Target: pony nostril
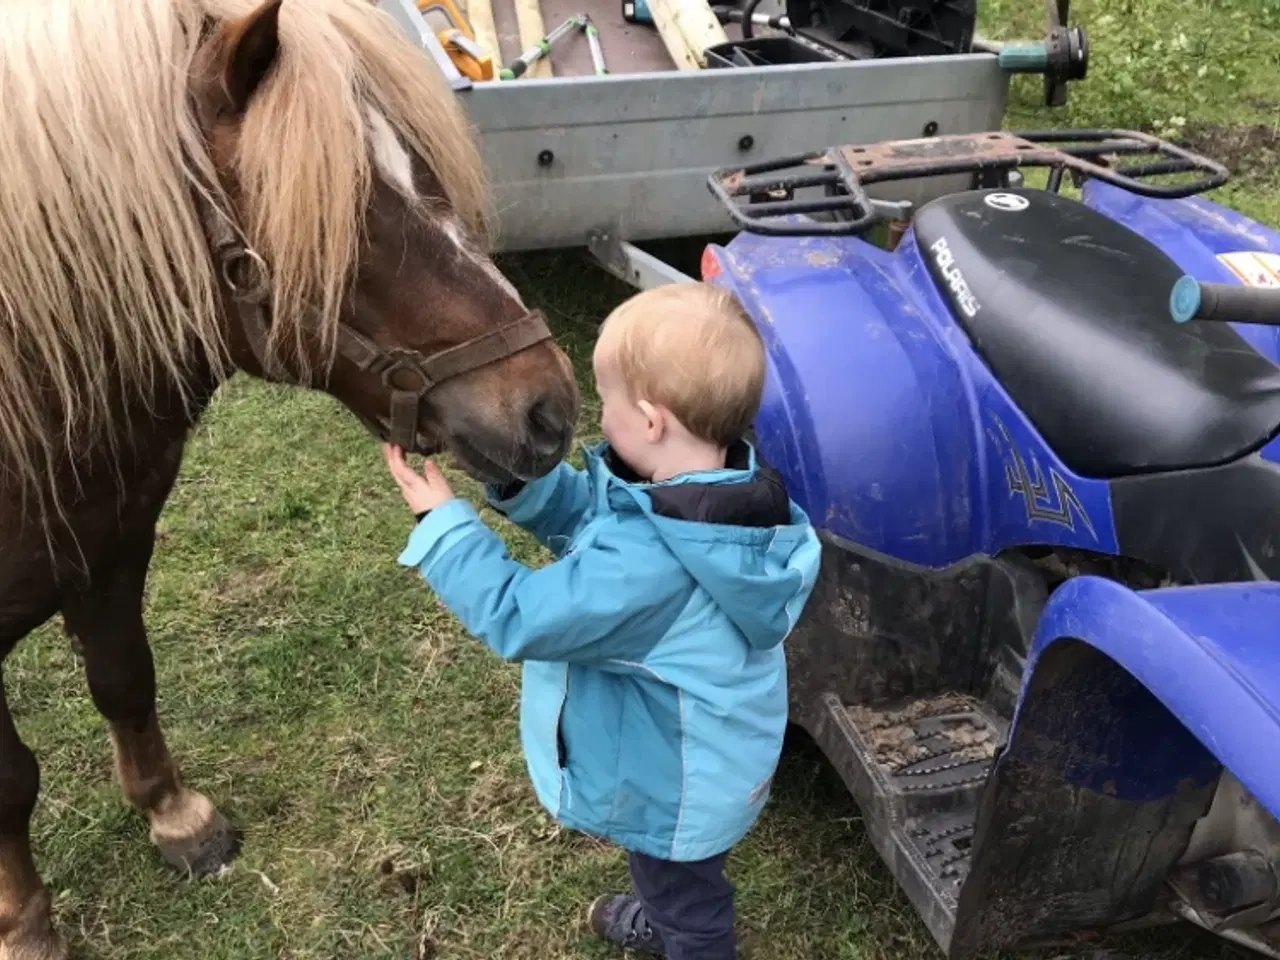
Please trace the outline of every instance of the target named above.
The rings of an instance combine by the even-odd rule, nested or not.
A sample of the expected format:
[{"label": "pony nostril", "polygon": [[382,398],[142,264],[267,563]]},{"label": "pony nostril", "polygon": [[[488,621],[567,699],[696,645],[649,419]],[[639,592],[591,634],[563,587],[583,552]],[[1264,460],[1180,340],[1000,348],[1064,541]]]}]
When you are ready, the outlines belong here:
[{"label": "pony nostril", "polygon": [[558,452],[567,436],[569,426],[563,405],[545,398],[537,401],[530,407],[527,416],[528,431],[534,448],[539,452]]}]

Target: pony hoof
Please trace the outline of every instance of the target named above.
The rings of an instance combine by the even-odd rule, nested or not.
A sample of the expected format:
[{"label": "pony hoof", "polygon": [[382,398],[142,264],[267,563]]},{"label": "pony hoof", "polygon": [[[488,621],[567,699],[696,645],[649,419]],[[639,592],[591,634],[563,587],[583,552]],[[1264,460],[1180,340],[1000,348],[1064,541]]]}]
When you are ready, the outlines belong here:
[{"label": "pony hoof", "polygon": [[24,908],[16,926],[4,937],[0,939],[0,960],[68,960],[69,952],[64,942],[52,925],[50,914],[50,904],[48,894],[42,890]]},{"label": "pony hoof", "polygon": [[37,938],[12,935],[0,945],[0,960],[68,960],[69,955],[67,947],[59,935],[52,933]]},{"label": "pony hoof", "polygon": [[216,874],[231,863],[240,851],[241,837],[220,813],[213,811],[202,829],[188,836],[162,840],[157,838],[156,843],[166,862],[178,871],[200,877]]}]

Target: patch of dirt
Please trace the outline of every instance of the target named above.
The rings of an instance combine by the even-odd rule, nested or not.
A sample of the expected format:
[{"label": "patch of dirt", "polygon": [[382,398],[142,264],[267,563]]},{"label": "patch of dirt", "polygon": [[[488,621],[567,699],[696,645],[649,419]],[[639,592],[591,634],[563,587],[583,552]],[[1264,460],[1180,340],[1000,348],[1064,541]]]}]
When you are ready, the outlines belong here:
[{"label": "patch of dirt", "polygon": [[983,726],[979,727],[969,722],[962,722],[942,730],[942,734],[958,748],[956,755],[964,759],[988,759],[993,758],[997,744],[995,732],[989,727]]},{"label": "patch of dirt", "polygon": [[[914,726],[920,722],[933,718],[978,711],[978,703],[966,695],[947,694],[938,697],[921,699],[900,710],[893,711],[877,710],[862,706],[848,706],[847,713],[873,751],[878,762],[890,770],[897,770],[923,759],[937,751],[927,743],[932,736],[921,739]],[[964,719],[941,727],[937,733],[951,742],[955,750],[953,756],[959,759],[976,760],[992,758],[998,744],[995,731]]]},{"label": "patch of dirt", "polygon": [[393,854],[381,858],[376,865],[384,891],[399,893],[414,896],[422,883],[431,877],[431,867],[429,863],[401,859]]},{"label": "patch of dirt", "polygon": [[268,566],[260,566],[238,571],[223,578],[214,589],[214,598],[220,602],[237,605],[251,603],[266,595],[280,584],[279,569]]},{"label": "patch of dirt", "polygon": [[1243,176],[1267,174],[1273,172],[1280,158],[1280,126],[1260,124],[1205,124],[1187,128],[1178,139],[1181,145],[1223,163],[1235,175]]},{"label": "patch of dirt", "polygon": [[469,820],[498,818],[503,819],[510,815],[515,807],[526,805],[534,796],[531,788],[521,777],[508,775],[504,769],[494,763],[472,771],[475,777],[466,794],[463,809],[465,818]]}]

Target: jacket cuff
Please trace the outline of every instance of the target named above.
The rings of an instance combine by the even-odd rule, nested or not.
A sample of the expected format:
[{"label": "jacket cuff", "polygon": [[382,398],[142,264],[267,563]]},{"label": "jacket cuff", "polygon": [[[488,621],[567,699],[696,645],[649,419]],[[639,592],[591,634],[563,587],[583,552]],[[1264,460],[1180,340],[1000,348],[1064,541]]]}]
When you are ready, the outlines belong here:
[{"label": "jacket cuff", "polygon": [[562,468],[558,468],[550,473],[533,481],[525,483],[515,494],[505,499],[498,500],[490,498],[488,502],[490,506],[518,525],[523,525],[540,517],[556,493],[562,479]]},{"label": "jacket cuff", "polygon": [[429,511],[410,534],[407,545],[398,558],[398,564],[411,567],[421,567],[432,553],[440,554],[469,534],[473,524],[481,524],[480,519],[473,506],[465,499],[455,497]]},{"label": "jacket cuff", "polygon": [[496,509],[505,513],[503,506],[518,497],[527,486],[527,481],[517,479],[504,484],[498,484],[486,483],[484,487],[487,503]]}]

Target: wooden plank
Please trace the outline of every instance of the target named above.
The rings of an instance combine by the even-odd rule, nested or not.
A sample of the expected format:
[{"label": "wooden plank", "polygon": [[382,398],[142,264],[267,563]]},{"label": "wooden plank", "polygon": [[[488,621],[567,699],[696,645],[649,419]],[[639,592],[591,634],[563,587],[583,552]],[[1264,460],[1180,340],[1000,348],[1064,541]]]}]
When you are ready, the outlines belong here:
[{"label": "wooden plank", "polygon": [[687,49],[699,68],[705,67],[704,49],[728,42],[728,36],[706,0],[649,0],[649,6],[656,22],[658,18],[657,9],[661,8],[666,18],[680,34]]},{"label": "wooden plank", "polygon": [[511,0],[491,0],[491,7],[494,17],[502,63],[509,64],[521,53],[519,36],[514,7]]},{"label": "wooden plank", "polygon": [[[547,33],[538,0],[513,0],[522,50],[528,49],[538,43]],[[535,63],[524,75],[531,78],[548,78],[554,75],[550,61],[555,54],[554,47],[549,56],[544,57]],[[571,39],[566,36],[565,41]]]},{"label": "wooden plank", "polygon": [[648,8],[669,55],[679,71],[697,70],[702,68],[701,58],[694,55],[681,29],[677,15],[678,7],[676,3],[668,4],[667,0],[648,0]]}]

